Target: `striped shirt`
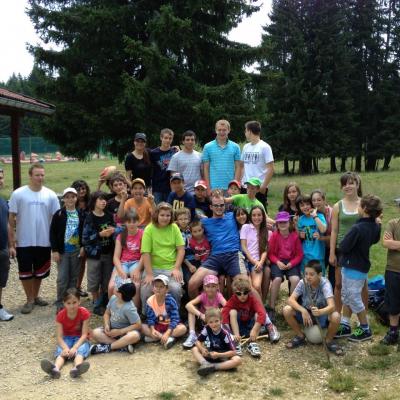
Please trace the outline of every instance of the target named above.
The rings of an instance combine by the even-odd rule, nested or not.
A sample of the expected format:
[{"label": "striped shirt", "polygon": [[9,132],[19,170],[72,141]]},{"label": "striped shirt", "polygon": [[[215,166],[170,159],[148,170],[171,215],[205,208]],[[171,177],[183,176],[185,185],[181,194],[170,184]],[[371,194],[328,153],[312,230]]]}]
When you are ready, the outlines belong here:
[{"label": "striped shirt", "polygon": [[234,179],[235,171],[235,161],[240,161],[240,148],[235,142],[228,140],[225,146],[221,148],[216,139],[204,145],[202,156],[202,163],[209,162],[210,178],[210,183],[211,189],[222,189],[226,190],[230,181]]}]

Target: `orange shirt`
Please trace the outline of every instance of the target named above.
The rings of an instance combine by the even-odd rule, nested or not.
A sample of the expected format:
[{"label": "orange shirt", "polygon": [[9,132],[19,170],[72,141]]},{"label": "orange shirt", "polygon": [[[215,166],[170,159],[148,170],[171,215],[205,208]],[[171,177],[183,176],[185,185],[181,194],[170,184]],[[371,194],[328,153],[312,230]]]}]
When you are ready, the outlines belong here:
[{"label": "orange shirt", "polygon": [[131,208],[135,209],[138,215],[139,219],[139,226],[146,226],[151,222],[151,218],[152,212],[153,211],[151,202],[146,198],[144,198],[144,200],[141,205],[138,205],[135,199],[134,198],[130,198],[125,202],[124,206],[124,210],[127,211]]}]

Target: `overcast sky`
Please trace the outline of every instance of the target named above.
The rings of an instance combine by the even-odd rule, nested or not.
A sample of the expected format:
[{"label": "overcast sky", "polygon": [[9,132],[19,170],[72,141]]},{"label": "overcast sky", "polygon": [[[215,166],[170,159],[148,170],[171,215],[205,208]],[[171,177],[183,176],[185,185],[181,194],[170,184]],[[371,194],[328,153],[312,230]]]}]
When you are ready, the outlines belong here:
[{"label": "overcast sky", "polygon": [[[0,0],[0,81],[4,82],[14,73],[26,76],[30,73],[33,65],[33,58],[27,51],[27,43],[33,44],[37,44],[39,40],[31,22],[25,12],[28,2],[25,0]],[[261,40],[262,26],[266,24],[271,5],[272,0],[262,0],[257,3],[262,5],[261,11],[244,20],[230,35],[231,39],[237,41],[255,45],[259,44]]]}]

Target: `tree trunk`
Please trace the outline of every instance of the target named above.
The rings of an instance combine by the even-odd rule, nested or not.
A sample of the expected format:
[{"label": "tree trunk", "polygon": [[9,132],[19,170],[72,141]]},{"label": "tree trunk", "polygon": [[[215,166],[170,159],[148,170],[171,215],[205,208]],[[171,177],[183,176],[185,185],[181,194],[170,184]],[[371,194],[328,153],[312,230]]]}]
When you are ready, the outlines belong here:
[{"label": "tree trunk", "polygon": [[334,156],[331,156],[330,159],[330,172],[333,173],[337,172],[336,160]]},{"label": "tree trunk", "polygon": [[319,173],[318,162],[318,158],[314,158],[316,157],[312,158],[312,167],[313,173],[319,174],[317,173]]},{"label": "tree trunk", "polygon": [[295,172],[295,166],[296,162],[294,159],[292,162],[292,169],[291,173],[294,174]]},{"label": "tree trunk", "polygon": [[312,172],[312,159],[311,157],[307,157],[299,160],[299,173],[302,174],[311,174]]},{"label": "tree trunk", "polygon": [[365,162],[365,171],[369,171],[369,172],[377,170],[376,169],[377,161],[377,157],[375,156],[368,156],[368,157]]},{"label": "tree trunk", "polygon": [[284,158],[284,175],[289,175],[289,162],[287,158]]},{"label": "tree trunk", "polygon": [[341,162],[340,171],[342,172],[346,172],[346,164],[347,158],[343,156],[342,158],[341,156]]},{"label": "tree trunk", "polygon": [[392,156],[393,155],[388,155],[390,156],[385,156],[384,160],[384,164],[382,170],[386,171],[387,170],[391,167],[389,166]]},{"label": "tree trunk", "polygon": [[360,172],[361,172],[362,166],[362,156],[361,154],[356,156],[355,167],[355,171]]}]

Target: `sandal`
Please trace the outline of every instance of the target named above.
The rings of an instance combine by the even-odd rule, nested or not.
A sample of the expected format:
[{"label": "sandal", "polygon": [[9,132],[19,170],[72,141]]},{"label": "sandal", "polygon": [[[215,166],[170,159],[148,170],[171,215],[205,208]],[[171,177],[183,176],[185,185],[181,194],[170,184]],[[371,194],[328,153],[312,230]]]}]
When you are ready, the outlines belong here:
[{"label": "sandal", "polygon": [[261,352],[259,347],[257,343],[253,342],[250,342],[247,347],[247,351],[249,352],[251,356],[257,358],[261,357]]},{"label": "sandal", "polygon": [[337,356],[343,356],[344,354],[344,349],[336,343],[332,342],[328,342],[330,343],[326,343],[326,346],[329,351],[333,353]]},{"label": "sandal", "polygon": [[295,336],[291,341],[286,344],[286,348],[291,349],[292,349],[305,345],[306,343],[305,337]]}]

